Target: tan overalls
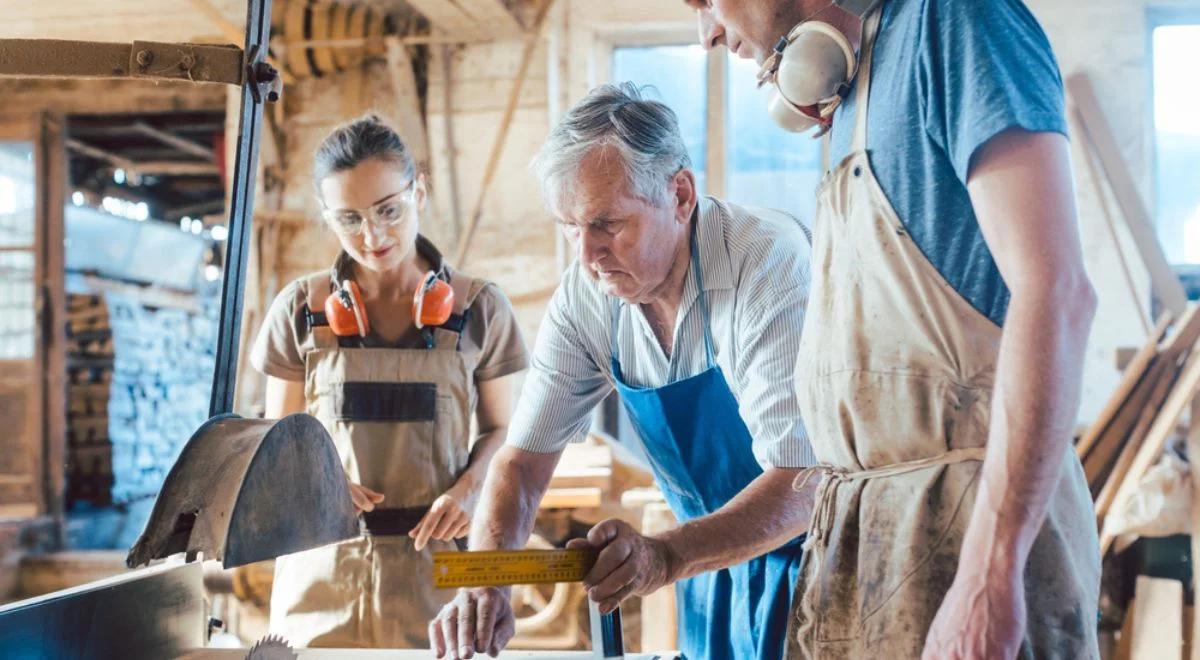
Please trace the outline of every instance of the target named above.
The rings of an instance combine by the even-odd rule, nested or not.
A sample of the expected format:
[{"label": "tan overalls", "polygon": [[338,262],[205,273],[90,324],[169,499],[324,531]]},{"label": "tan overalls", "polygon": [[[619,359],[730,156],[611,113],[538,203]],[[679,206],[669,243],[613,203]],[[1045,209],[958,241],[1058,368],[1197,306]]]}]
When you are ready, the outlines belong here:
[{"label": "tan overalls", "polygon": [[[797,366],[797,389],[803,417],[822,469],[804,568],[798,581],[789,636],[789,658],[920,658],[930,625],[957,571],[963,537],[976,495],[988,433],[1001,329],[970,305],[940,275],[909,236],[872,173],[867,148],[867,120],[873,46],[880,19],[878,8],[865,24],[852,152],[826,176],[819,189],[813,252],[813,281]],[[1096,634],[1100,566],[1091,501],[1079,461],[1067,442],[1060,481],[1025,568],[1027,623],[1021,658],[1098,658]]]},{"label": "tan overalls", "polygon": [[[416,648],[428,647],[427,624],[454,595],[454,590],[435,590],[432,585],[432,551],[453,549],[455,544],[433,541],[419,554],[406,534],[432,502],[452,486],[468,464],[470,423],[476,400],[473,372],[457,348],[465,312],[486,283],[453,273],[451,280],[456,299],[451,323],[432,331],[434,346],[428,349],[360,348],[334,336],[328,327],[313,326],[305,343],[307,412],[319,419],[331,433],[349,479],[384,494],[383,509],[364,515],[364,537],[277,559],[271,606],[271,632],[283,635],[293,646]],[[331,285],[328,272],[309,276],[303,284],[309,310],[322,310]]]}]

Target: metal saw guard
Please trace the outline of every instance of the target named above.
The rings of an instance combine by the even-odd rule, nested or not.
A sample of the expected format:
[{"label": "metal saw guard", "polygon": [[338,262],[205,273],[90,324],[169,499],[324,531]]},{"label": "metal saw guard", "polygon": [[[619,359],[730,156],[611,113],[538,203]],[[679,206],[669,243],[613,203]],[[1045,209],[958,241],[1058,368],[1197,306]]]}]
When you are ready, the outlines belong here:
[{"label": "metal saw guard", "polygon": [[347,478],[331,437],[318,420],[306,414],[294,414],[280,420],[248,419],[228,413],[210,418],[189,439],[166,478],[143,533],[131,549],[125,563],[132,568],[184,551],[190,559],[202,551],[206,559],[220,559],[226,569],[359,537],[358,518],[349,493]]}]

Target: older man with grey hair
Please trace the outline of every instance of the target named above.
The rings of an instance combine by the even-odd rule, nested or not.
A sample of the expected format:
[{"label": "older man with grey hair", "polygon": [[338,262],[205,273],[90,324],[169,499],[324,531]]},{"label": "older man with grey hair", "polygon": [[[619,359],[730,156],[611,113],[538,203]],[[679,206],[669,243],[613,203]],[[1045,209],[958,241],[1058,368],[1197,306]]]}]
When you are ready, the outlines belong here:
[{"label": "older man with grey hair", "polygon": [[[598,558],[584,581],[589,595],[607,613],[625,599],[676,583],[681,650],[690,658],[780,658],[792,588],[800,566],[800,538],[809,520],[812,493],[793,490],[794,476],[815,462],[798,411],[792,383],[809,279],[808,244],[802,224],[783,213],[750,210],[700,195],[674,112],[628,85],[597,87],[552,132],[534,164],[547,202],[577,255],[549,304],[507,443],[494,458],[469,537],[472,550],[519,549],[528,539],[539,504],[566,443],[583,438],[593,408],[611,392],[618,391],[661,489],[681,524],[662,534],[644,535],[618,519],[605,520],[567,547],[595,549]],[[508,591],[495,588],[463,589],[430,625],[431,645],[440,657],[498,653],[515,633]]]}]

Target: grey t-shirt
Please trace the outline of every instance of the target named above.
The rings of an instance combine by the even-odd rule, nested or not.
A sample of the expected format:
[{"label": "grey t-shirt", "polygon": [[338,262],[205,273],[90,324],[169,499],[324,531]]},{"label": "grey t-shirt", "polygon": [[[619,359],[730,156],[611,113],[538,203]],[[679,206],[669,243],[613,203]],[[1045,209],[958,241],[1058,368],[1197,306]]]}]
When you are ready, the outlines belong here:
[{"label": "grey t-shirt", "polygon": [[[482,288],[469,310],[460,343],[460,351],[474,363],[475,382],[487,381],[524,370],[528,364],[528,353],[511,304],[497,286],[489,283]],[[285,287],[274,300],[265,317],[251,352],[250,361],[254,368],[267,375],[290,381],[303,381],[305,377],[304,346],[309,330],[304,311],[306,302],[301,280],[296,280]],[[414,327],[412,331],[390,346],[398,348],[424,348],[424,342]],[[377,337],[367,337],[363,345],[376,347],[385,345]]]},{"label": "grey t-shirt", "polygon": [[[1021,0],[891,0],[884,4],[880,31],[875,48],[868,122],[868,147],[871,164],[880,185],[918,246],[946,281],[973,306],[1002,326],[1010,295],[982,235],[966,187],[971,160],[979,147],[1009,128],[1020,127],[1033,132],[1066,132],[1062,80],[1051,47],[1040,25]],[[838,163],[851,149],[856,103],[853,91],[837,112],[831,136],[831,162]]]}]

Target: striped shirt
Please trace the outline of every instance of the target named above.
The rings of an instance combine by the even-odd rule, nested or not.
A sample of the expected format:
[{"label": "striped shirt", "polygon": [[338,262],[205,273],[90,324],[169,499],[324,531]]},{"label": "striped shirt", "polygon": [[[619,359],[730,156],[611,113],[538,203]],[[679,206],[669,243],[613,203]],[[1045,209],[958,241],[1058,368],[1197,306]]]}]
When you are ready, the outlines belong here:
[{"label": "striped shirt", "polygon": [[[752,437],[754,455],[762,467],[799,468],[817,463],[802,423],[793,381],[810,278],[808,237],[798,220],[780,211],[749,210],[711,198],[700,199],[696,234],[717,362],[727,380]],[[509,432],[507,443],[532,452],[551,453],[585,437],[593,408],[615,388],[611,364],[611,300],[576,262],[569,267],[551,300],[537,337],[531,364]],[[689,271],[674,329],[674,351],[667,357],[639,306],[619,303],[618,349],[623,378],[633,387],[656,387],[701,373],[708,367],[704,346],[703,313],[697,302],[697,282]]]}]

